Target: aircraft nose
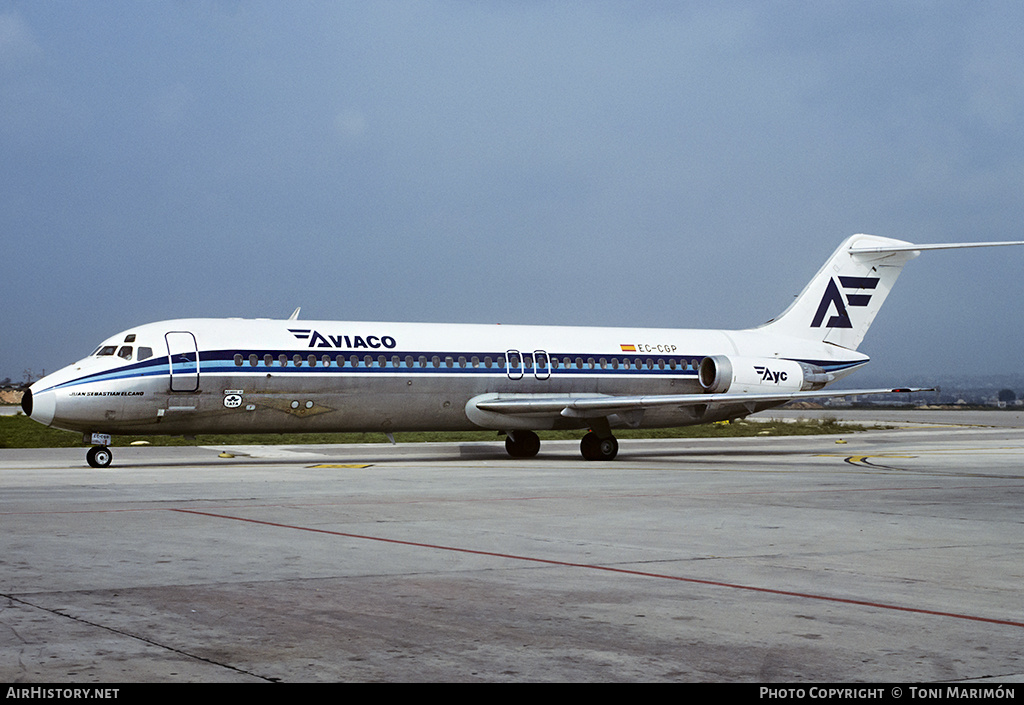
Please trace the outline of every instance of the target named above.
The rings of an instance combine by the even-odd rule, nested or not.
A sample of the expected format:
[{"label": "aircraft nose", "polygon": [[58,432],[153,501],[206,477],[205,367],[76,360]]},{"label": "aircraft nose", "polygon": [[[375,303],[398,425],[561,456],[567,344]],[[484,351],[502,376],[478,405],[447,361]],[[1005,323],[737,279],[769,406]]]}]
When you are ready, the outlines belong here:
[{"label": "aircraft nose", "polygon": [[51,391],[47,391],[40,393],[34,393],[30,387],[24,394],[22,400],[22,408],[26,415],[38,422],[49,427],[54,418],[56,405],[55,394]]}]

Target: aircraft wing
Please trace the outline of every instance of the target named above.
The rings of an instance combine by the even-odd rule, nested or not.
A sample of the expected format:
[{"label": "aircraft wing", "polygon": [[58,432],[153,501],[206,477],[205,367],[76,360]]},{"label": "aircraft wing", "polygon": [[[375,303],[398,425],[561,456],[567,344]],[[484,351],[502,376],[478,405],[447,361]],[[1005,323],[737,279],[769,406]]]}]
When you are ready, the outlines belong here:
[{"label": "aircraft wing", "polygon": [[502,394],[484,395],[469,402],[478,410],[512,416],[547,416],[555,414],[570,418],[598,418],[659,407],[672,406],[682,407],[702,405],[724,406],[729,405],[747,406],[753,413],[753,405],[766,402],[782,403],[800,399],[923,392],[935,391],[935,388],[880,388],[849,390],[759,393],[735,393],[626,396],[604,395],[552,395]]}]

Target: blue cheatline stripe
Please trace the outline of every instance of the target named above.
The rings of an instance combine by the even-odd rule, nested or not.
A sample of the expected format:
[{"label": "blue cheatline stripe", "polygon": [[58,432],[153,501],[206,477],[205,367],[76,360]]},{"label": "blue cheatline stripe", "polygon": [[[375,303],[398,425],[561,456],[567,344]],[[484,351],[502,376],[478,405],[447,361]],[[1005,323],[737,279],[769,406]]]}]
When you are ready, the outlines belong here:
[{"label": "blue cheatline stripe", "polygon": [[[274,370],[281,372],[307,372],[312,370],[337,372],[382,372],[439,373],[454,372],[485,375],[507,375],[506,352],[380,351],[335,351],[330,355],[307,348],[302,351],[260,350],[213,351],[201,354],[202,371],[226,373],[231,371]],[[549,365],[537,367],[536,372],[543,374],[634,374],[677,376],[694,376],[698,371],[690,365],[683,367],[684,362],[699,361],[703,356],[656,356],[592,354],[547,354]],[[532,363],[512,366],[513,375],[522,371],[532,376],[536,369]],[[520,358],[526,357],[534,358],[533,352],[522,352]],[[235,364],[235,355],[241,356],[242,365]],[[267,365],[264,357],[270,355],[273,364]],[[611,360],[621,361],[619,367],[612,367]],[[622,360],[630,360],[629,367],[621,366]],[[286,358],[286,364],[282,365],[279,358],[283,354]],[[308,360],[311,355],[317,364],[311,366]],[[255,356],[256,366],[250,364],[250,356]],[[653,370],[647,367],[647,360],[652,360]],[[491,367],[486,366],[487,357],[492,361]],[[472,364],[473,357],[479,361],[476,367]],[[572,359],[568,367],[564,362],[566,358]],[[295,365],[294,360],[298,355],[300,365]],[[601,367],[600,359],[605,359],[605,367]],[[663,368],[658,365],[659,359],[665,363]],[[577,366],[577,359],[582,360],[582,367]],[[329,364],[322,363],[325,354]],[[642,367],[637,366],[636,361],[642,362]],[[436,357],[439,366],[433,365]],[[357,364],[352,366],[353,356]],[[371,365],[365,364],[368,357]],[[411,366],[407,358],[413,359]],[[342,365],[337,365],[340,357]]]},{"label": "blue cheatline stripe", "polygon": [[93,373],[41,390],[40,393],[47,391],[97,382],[102,382],[145,377],[166,376],[168,372],[167,357],[153,358],[147,361],[100,372]]},{"label": "blue cheatline stripe", "polygon": [[[329,355],[330,365],[322,364],[324,353],[313,353],[309,348],[300,350],[236,350],[204,351],[200,353],[199,374],[225,375],[272,371],[276,373],[301,374],[305,373],[354,374],[378,373],[487,375],[505,378],[510,372],[504,361],[505,352],[480,353],[425,351],[416,352],[344,351]],[[548,354],[549,363],[545,368],[526,365],[511,367],[511,374],[532,378],[538,374],[556,376],[657,376],[694,377],[698,374],[692,362],[703,360],[704,355],[645,356],[632,354],[618,355],[579,353]],[[168,358],[164,356],[80,377],[42,391],[99,382],[168,375]],[[793,360],[821,367],[830,373],[866,364],[867,360],[837,361],[799,359]],[[195,363],[175,363],[175,374],[195,374]],[[251,355],[256,355],[258,364],[254,367],[248,363]],[[312,354],[318,363],[311,367],[307,361]],[[268,354],[274,359],[269,367],[263,359]],[[235,355],[242,355],[242,366],[235,364]],[[490,356],[493,366],[486,368],[484,360]],[[287,356],[287,365],[282,365],[279,359],[281,355]],[[619,368],[612,367],[611,360],[620,360]],[[302,364],[296,366],[293,361],[298,354]],[[474,367],[471,361],[476,356],[480,366]],[[653,360],[654,369],[647,367],[647,360]],[[358,366],[352,366],[351,359],[357,357]],[[606,359],[606,367],[599,366],[601,358]],[[665,361],[664,369],[658,366],[659,359]],[[336,364],[339,357],[343,358],[343,367]],[[583,360],[583,367],[577,367],[577,359]],[[413,366],[408,365],[406,358],[413,358]],[[372,360],[370,366],[365,365],[367,356]],[[563,361],[568,358],[572,361],[568,367]],[[630,361],[628,368],[621,364],[625,360]],[[439,366],[434,366],[434,358],[439,359]],[[460,359],[465,359],[465,366],[460,365]],[[557,366],[549,362],[558,359]],[[673,360],[677,368],[670,368]]]}]

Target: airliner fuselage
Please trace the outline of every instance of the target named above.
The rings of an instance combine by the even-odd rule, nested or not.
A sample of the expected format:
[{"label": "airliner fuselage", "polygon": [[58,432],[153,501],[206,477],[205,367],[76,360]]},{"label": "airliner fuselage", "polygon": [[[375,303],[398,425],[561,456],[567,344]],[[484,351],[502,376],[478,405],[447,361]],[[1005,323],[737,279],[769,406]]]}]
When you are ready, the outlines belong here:
[{"label": "airliner fuselage", "polygon": [[[764,357],[765,344],[771,349],[761,373],[751,369],[752,383],[728,390],[800,390],[804,384],[787,369],[796,360],[840,378],[868,360],[865,355],[831,346],[772,339],[754,331],[719,331],[311,321],[188,319],[142,325],[108,339],[89,357],[47,378],[47,389],[33,392],[33,417],[52,426],[85,433],[160,434],[361,431],[587,428],[590,420],[559,415],[525,419],[504,418],[498,423],[480,423],[484,413],[468,406],[473,399],[486,395],[595,396],[690,394],[705,391],[698,378],[701,362],[710,356]],[[674,426],[712,421],[750,412],[744,406],[727,405],[646,409],[643,426]],[[760,402],[759,409],[782,402]],[[611,426],[629,425],[625,419]]]}]

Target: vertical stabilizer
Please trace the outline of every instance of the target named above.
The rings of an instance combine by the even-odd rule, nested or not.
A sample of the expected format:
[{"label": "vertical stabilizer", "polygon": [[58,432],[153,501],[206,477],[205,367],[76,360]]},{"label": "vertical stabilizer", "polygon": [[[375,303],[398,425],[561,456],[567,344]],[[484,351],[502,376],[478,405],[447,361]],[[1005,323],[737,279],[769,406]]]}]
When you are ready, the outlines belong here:
[{"label": "vertical stabilizer", "polygon": [[764,332],[834,344],[854,351],[858,347],[906,263],[920,253],[912,243],[870,235],[858,234],[849,238],[838,248],[788,309],[779,316],[758,329]]}]

